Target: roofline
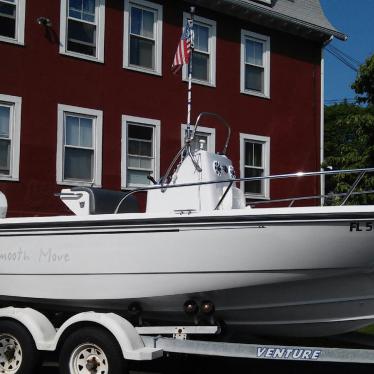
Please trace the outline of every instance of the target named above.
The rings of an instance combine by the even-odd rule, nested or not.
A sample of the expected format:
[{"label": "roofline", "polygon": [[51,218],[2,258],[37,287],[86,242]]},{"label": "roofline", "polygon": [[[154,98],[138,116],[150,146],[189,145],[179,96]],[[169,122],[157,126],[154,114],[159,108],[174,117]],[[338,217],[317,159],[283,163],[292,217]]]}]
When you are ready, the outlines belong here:
[{"label": "roofline", "polygon": [[349,38],[347,35],[336,30],[323,27],[292,17],[276,12],[271,9],[267,9],[262,6],[242,0],[225,0],[226,2],[254,10],[259,13],[276,18],[280,20],[290,22],[322,33],[331,36],[333,36],[340,40],[345,41]]}]

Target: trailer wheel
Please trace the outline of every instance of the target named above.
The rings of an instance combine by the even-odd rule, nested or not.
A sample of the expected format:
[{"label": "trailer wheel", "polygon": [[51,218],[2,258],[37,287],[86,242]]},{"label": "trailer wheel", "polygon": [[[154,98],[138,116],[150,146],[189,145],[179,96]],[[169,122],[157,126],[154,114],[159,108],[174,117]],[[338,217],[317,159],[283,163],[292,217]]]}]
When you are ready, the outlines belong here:
[{"label": "trailer wheel", "polygon": [[0,321],[0,373],[9,374],[32,374],[34,371],[39,361],[39,353],[36,348],[34,340],[26,328],[19,323],[14,321]]},{"label": "trailer wheel", "polygon": [[85,327],[76,331],[67,337],[61,349],[60,354],[59,365],[61,374],[122,374],[126,372],[125,362],[120,348],[114,337],[108,332],[100,328],[92,327]]}]

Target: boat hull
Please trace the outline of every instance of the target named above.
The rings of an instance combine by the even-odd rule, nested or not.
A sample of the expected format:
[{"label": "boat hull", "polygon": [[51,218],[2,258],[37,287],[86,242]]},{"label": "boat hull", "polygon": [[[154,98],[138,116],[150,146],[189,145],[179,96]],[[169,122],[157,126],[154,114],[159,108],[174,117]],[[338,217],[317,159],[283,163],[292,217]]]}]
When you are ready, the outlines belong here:
[{"label": "boat hull", "polygon": [[228,331],[239,330],[257,334],[291,336],[324,336],[351,331],[371,323],[374,318],[374,253],[372,245],[374,233],[369,228],[374,216],[372,212],[335,211],[332,215],[315,210],[291,215],[218,215],[214,217],[182,217],[150,220],[109,218],[86,221],[75,219],[35,223],[19,221],[0,226],[0,304],[4,306],[15,305],[33,306],[40,310],[65,311],[89,310],[116,311],[127,316],[129,305],[136,301],[142,308],[142,318],[156,324],[192,323],[211,318],[200,314],[194,319],[184,314],[183,303],[191,298],[199,304],[205,300],[213,301],[216,310],[214,318],[225,323]]}]

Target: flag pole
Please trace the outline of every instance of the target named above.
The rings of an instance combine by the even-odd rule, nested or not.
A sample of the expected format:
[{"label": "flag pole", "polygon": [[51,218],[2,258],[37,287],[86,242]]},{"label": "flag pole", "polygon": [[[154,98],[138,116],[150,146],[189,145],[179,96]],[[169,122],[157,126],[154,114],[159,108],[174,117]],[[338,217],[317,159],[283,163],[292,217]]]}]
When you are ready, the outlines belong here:
[{"label": "flag pole", "polygon": [[193,25],[194,19],[195,7],[191,5],[190,10],[190,20],[187,21],[190,23],[191,34],[190,39],[191,37],[190,50],[190,56],[188,66],[188,95],[187,120],[187,132],[186,137],[188,140],[190,139],[191,123],[192,98],[192,55],[194,48],[194,23]]}]

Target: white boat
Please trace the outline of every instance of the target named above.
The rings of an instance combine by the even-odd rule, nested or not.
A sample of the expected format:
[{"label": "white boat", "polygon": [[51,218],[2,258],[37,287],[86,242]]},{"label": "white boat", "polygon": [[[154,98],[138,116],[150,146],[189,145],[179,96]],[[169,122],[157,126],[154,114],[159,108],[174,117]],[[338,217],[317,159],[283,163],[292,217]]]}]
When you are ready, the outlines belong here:
[{"label": "white boat", "polygon": [[[0,306],[24,306],[60,314],[83,310],[114,311],[127,317],[133,315],[137,323],[166,324],[222,323],[230,331],[238,330],[263,335],[302,336],[328,336],[355,330],[374,322],[374,206],[354,206],[275,208],[246,208],[243,192],[234,185],[236,180],[231,161],[223,154],[212,154],[200,149],[192,155],[190,144],[198,125],[198,120],[194,132],[175,160],[183,160],[174,171],[168,172],[171,176],[148,188],[146,213],[137,213],[133,194],[113,193],[83,187],[61,190],[61,200],[76,214],[72,216],[29,218],[0,218]],[[102,204],[100,196],[108,201]]]}]

